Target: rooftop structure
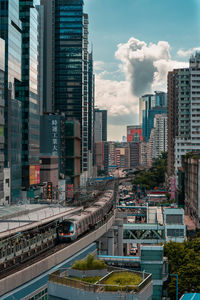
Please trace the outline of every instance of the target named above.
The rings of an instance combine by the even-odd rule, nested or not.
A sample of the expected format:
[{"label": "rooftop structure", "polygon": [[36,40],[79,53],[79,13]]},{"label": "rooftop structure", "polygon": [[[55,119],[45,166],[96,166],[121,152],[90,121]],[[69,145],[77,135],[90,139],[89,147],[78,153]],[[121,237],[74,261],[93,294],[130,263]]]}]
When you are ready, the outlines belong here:
[{"label": "rooftop structure", "polygon": [[[80,297],[81,292],[81,299],[86,300],[93,299],[98,296],[98,300],[115,299],[124,299],[131,300],[141,299],[148,300],[152,299],[152,276],[145,272],[139,272],[116,268],[107,268],[105,276],[91,276],[88,278],[88,282],[86,282],[86,278],[76,278],[69,276],[69,270],[59,270],[55,272],[49,276],[48,291],[49,296],[51,300],[59,298],[62,299],[67,299],[71,300]],[[94,274],[99,274],[99,270],[92,270],[89,272],[94,271],[93,275]],[[130,284],[128,281],[129,277],[131,279]]]}]

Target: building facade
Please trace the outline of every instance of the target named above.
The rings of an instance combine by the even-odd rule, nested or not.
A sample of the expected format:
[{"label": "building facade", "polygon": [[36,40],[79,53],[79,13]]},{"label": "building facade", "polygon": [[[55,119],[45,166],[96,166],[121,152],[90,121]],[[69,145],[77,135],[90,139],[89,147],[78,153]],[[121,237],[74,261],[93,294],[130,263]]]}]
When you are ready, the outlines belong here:
[{"label": "building facade", "polygon": [[0,36],[5,42],[5,71],[4,84],[5,106],[4,116],[5,120],[4,134],[5,142],[4,152],[5,158],[4,166],[10,169],[10,177],[11,199],[10,203],[15,203],[21,200],[21,182],[22,178],[21,171],[21,146],[22,142],[21,137],[21,103],[18,99],[19,96],[18,91],[18,87],[21,81],[21,65],[22,49],[21,41],[22,25],[19,16],[19,1],[12,0],[1,1],[0,17],[1,21],[0,26]]},{"label": "building facade", "polygon": [[88,59],[88,16],[83,11],[83,0],[60,0],[56,1],[52,0],[42,0],[41,2],[44,7],[44,34],[45,38],[44,59],[44,70],[45,74],[44,81],[44,103],[45,111],[50,112],[52,111],[61,113],[65,113],[66,118],[69,120],[75,119],[79,121],[81,129],[81,168],[83,172],[88,170],[88,77]]},{"label": "building facade", "polygon": [[177,131],[178,135],[175,137],[174,168],[174,175],[177,176],[178,169],[181,165],[182,156],[189,152],[194,151],[198,151],[200,148],[200,120],[199,122],[200,115],[199,111],[200,99],[200,52],[197,52],[195,55],[191,56],[189,63],[189,68],[181,69],[178,70],[178,80],[177,84],[178,90],[178,127]]},{"label": "building facade", "polygon": [[137,125],[132,125],[134,126],[127,126],[127,142],[138,142],[143,141],[142,131],[142,127]]},{"label": "building facade", "polygon": [[167,119],[167,115],[163,114],[159,115],[159,114],[154,116],[154,129],[152,149],[152,158],[159,158],[163,152],[166,152],[168,148],[168,132]]},{"label": "building facade", "polygon": [[4,203],[8,204],[10,199],[4,197],[4,108],[5,104],[4,95],[4,84],[5,64],[5,41],[2,39],[0,39],[0,204],[4,204]]},{"label": "building facade", "polygon": [[19,0],[20,18],[22,25],[22,74],[21,83],[18,87],[19,98],[22,104],[22,186],[27,189],[31,184],[31,170],[35,167],[39,173],[40,161],[40,112],[39,92],[38,83],[39,55],[38,56],[39,40],[39,20],[38,11],[36,7],[36,1],[34,0],[26,2],[22,0]]},{"label": "building facade", "polygon": [[41,125],[40,144],[40,152],[42,156],[46,155],[51,156],[58,156],[59,160],[58,164],[59,166],[59,178],[65,179],[65,137],[65,117],[61,115],[57,114],[53,114],[49,113],[42,116],[41,117],[41,122],[40,120]]},{"label": "building facade", "polygon": [[159,91],[155,91],[155,93],[153,94],[148,94],[141,97],[140,98],[139,103],[140,103],[139,107],[140,109],[139,113],[140,123],[142,118],[142,131],[143,137],[145,141],[148,141],[150,137],[151,131],[154,126],[154,118],[156,114],[163,114],[163,113],[167,114],[167,94],[163,92]]},{"label": "building facade", "polygon": [[186,212],[191,218],[194,222],[198,229],[200,228],[200,152],[193,152],[186,154],[183,158],[184,183],[185,205],[185,210]]},{"label": "building facade", "polygon": [[175,138],[178,134],[178,70],[172,70],[174,71],[168,73],[168,125],[168,176],[172,176],[175,172],[174,166],[175,164],[175,158],[174,154],[175,150]]},{"label": "building facade", "polygon": [[106,142],[107,140],[107,110],[98,109],[96,108],[94,112],[95,115],[94,120],[94,138],[95,142],[100,141]]},{"label": "building facade", "polygon": [[81,156],[81,146],[80,127],[80,123],[76,120],[71,120],[73,121],[66,120],[68,121],[65,121],[65,155],[65,178],[68,182],[66,183],[73,185],[73,189],[76,194],[78,195],[78,189],[80,185],[80,173],[81,173],[80,169],[81,163],[80,164]]}]

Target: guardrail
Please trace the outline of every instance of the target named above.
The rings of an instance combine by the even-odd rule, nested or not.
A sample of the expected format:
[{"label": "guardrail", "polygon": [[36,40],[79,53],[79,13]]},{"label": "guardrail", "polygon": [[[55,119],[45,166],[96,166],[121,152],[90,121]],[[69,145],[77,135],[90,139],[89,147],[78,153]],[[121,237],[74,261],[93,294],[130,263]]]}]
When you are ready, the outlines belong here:
[{"label": "guardrail", "polygon": [[[125,286],[105,284],[103,283],[96,283],[94,284],[85,282],[74,278],[68,277],[67,276],[67,271],[61,271],[59,270],[49,275],[49,281],[50,281],[54,283],[65,285],[76,289],[81,289],[88,292],[97,292],[95,293],[104,292],[112,292],[137,293],[139,292],[152,281],[152,276],[151,274],[143,273],[135,271],[132,273],[138,273],[136,274],[144,275],[144,278],[142,282],[138,285],[125,285]],[[108,269],[108,273],[106,276],[102,278],[103,280],[107,278],[110,274],[117,272],[125,272],[128,270],[122,270],[118,268],[113,268],[109,267]],[[127,271],[131,272],[130,270]]]}]

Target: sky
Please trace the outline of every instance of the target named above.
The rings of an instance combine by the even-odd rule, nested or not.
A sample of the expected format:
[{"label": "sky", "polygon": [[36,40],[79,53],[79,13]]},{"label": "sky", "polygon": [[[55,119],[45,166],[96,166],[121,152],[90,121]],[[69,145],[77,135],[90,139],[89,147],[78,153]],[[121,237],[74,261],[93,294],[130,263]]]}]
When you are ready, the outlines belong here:
[{"label": "sky", "polygon": [[200,0],[84,0],[84,12],[89,14],[89,38],[90,46],[93,50],[95,77],[95,103],[97,107],[108,110],[108,140],[116,140],[121,141],[123,135],[126,135],[126,125],[138,125],[139,103],[139,96],[156,90],[167,91],[167,73],[175,68],[184,67],[188,67],[188,60],[191,54],[200,49]]}]

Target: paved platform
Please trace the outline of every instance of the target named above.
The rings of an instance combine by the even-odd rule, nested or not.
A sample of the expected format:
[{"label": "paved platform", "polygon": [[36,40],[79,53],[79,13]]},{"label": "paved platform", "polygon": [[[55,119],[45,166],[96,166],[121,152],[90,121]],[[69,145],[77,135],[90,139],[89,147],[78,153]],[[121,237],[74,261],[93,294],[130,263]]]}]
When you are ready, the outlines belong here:
[{"label": "paved platform", "polygon": [[32,204],[24,205],[8,207],[0,207],[0,238],[4,238],[11,235],[20,233],[23,231],[28,230],[41,225],[51,222],[55,220],[64,218],[81,210],[83,208],[77,207],[65,207],[52,205]]}]

